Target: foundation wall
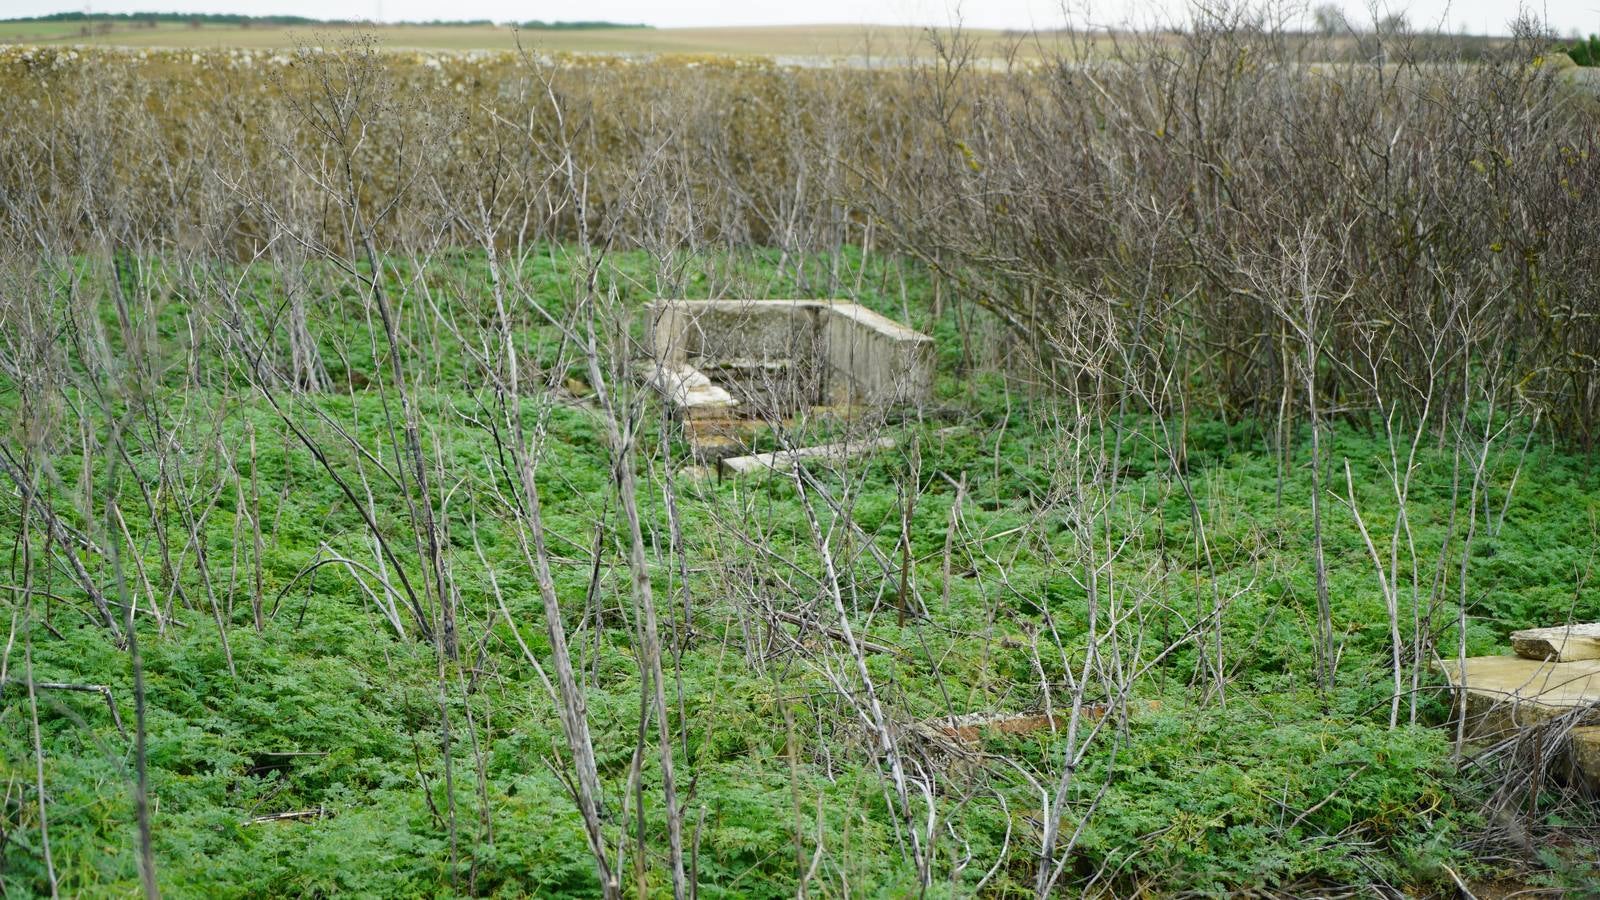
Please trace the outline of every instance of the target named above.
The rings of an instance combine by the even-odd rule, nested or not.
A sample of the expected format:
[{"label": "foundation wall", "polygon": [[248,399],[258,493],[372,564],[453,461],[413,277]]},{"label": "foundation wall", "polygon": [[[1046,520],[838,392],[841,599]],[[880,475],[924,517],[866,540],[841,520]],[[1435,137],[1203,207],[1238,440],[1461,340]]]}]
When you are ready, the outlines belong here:
[{"label": "foundation wall", "polygon": [[792,407],[811,404],[901,405],[926,401],[931,394],[934,368],[933,339],[859,305],[832,301],[798,300],[666,300],[653,303],[646,310],[645,332],[647,353],[658,362],[693,365],[760,407]]},{"label": "foundation wall", "polygon": [[830,308],[824,324],[826,355],[829,369],[828,388],[831,402],[873,405],[909,405],[927,401],[931,395],[935,361],[932,339],[859,305],[837,303]]}]

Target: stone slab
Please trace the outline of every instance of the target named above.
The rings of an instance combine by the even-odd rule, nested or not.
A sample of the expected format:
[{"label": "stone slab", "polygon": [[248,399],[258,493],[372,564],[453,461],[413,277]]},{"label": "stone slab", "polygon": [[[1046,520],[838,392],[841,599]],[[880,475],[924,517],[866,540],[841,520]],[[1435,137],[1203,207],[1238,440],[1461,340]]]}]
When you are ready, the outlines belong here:
[{"label": "stone slab", "polygon": [[[1043,713],[1017,714],[977,713],[937,720],[931,724],[933,728],[945,736],[968,743],[978,743],[985,732],[1004,734],[1026,734],[1044,730],[1064,730],[1070,722],[1068,716],[1062,712],[1052,715]],[[1092,705],[1084,708],[1085,718],[1096,719],[1103,717],[1105,710],[1104,706]]]},{"label": "stone slab", "polygon": [[[1059,731],[1069,727],[1071,713],[1070,708],[1061,708],[1049,713],[1042,711],[1022,713],[975,713],[935,719],[922,723],[919,727],[965,743],[978,743],[985,733],[1002,734],[1027,734],[1046,730]],[[1109,713],[1113,707],[1103,703],[1087,703],[1080,707],[1080,724],[1097,721]],[[1158,711],[1161,706],[1160,701],[1143,701],[1133,700],[1126,709],[1130,714]]]},{"label": "stone slab", "polygon": [[884,437],[871,440],[850,441],[721,459],[718,470],[725,474],[745,474],[767,470],[785,471],[802,462],[812,460],[836,461],[857,457],[896,447],[894,438]]},{"label": "stone slab", "polygon": [[1575,661],[1600,659],[1600,623],[1588,623],[1513,631],[1510,642],[1518,656],[1531,660]]},{"label": "stone slab", "polygon": [[1463,669],[1454,658],[1442,661],[1441,667],[1461,700],[1467,719],[1468,732],[1474,739],[1499,739],[1521,728],[1537,726],[1554,718],[1588,707],[1588,712],[1580,713],[1580,724],[1600,724],[1600,713],[1591,708],[1600,701],[1600,660],[1565,661],[1531,660],[1516,656],[1469,657]]}]

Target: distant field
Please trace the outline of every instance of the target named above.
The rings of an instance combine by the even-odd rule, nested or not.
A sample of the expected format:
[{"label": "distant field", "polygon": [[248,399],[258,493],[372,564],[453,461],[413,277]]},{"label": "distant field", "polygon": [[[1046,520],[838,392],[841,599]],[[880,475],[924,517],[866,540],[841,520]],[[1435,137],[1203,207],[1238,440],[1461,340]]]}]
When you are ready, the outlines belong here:
[{"label": "distant field", "polygon": [[[112,46],[193,48],[275,48],[333,40],[333,36],[357,33],[375,33],[386,46],[397,48],[455,50],[504,50],[522,44],[552,51],[624,53],[664,53],[840,57],[866,55],[896,56],[921,55],[928,51],[924,29],[902,26],[825,25],[662,29],[616,28],[519,31],[506,26],[325,26],[314,28],[199,26],[163,23],[154,27],[56,22],[0,22],[0,43],[85,44]],[[994,31],[971,31],[980,57],[1002,57],[1014,50],[1024,57],[1040,55],[1041,42],[1054,43],[1061,38]]]}]

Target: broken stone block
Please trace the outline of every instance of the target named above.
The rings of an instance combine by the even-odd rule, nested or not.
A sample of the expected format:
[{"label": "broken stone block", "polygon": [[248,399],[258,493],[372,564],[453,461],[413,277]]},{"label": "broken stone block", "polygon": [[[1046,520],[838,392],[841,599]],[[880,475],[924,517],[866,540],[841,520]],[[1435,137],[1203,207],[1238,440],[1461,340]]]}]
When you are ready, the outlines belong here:
[{"label": "broken stone block", "polygon": [[685,425],[684,432],[697,462],[721,461],[718,471],[725,474],[788,468],[804,459],[843,459],[895,445],[892,440],[856,441],[742,457],[746,444],[732,423],[737,416],[751,426],[781,422],[823,409],[848,420],[860,416],[878,421],[890,408],[912,404],[924,405],[931,395],[935,364],[932,339],[860,305],[827,300],[661,300],[647,306],[642,338],[649,360],[646,378],[668,401]]},{"label": "broken stone block", "polygon": [[810,447],[781,450],[774,452],[726,458],[719,462],[720,471],[724,474],[746,474],[765,470],[786,471],[805,461],[838,461],[870,454],[880,450],[891,449],[896,445],[894,438],[884,437],[870,440],[848,441]]},{"label": "broken stone block", "polygon": [[1563,662],[1600,659],[1600,623],[1588,623],[1513,631],[1511,638],[1512,646],[1518,656],[1531,660],[1553,660]]},{"label": "broken stone block", "polygon": [[[1053,716],[1044,713],[1028,714],[978,713],[935,720],[929,725],[935,730],[947,737],[969,743],[978,743],[985,731],[1001,734],[1025,734],[1040,731],[1053,731],[1065,728],[1068,723],[1067,713],[1057,713]],[[1103,718],[1105,711],[1103,706],[1093,705],[1084,708],[1084,717],[1091,719]]]},{"label": "broken stone block", "polygon": [[657,364],[647,376],[647,383],[656,389],[686,418],[726,416],[729,409],[738,406],[738,402],[724,389],[712,383],[709,378],[692,366],[682,365]]},{"label": "broken stone block", "polygon": [[[1070,707],[1062,707],[1048,713],[976,713],[930,720],[918,726],[950,739],[971,744],[979,743],[985,733],[996,734],[1027,734],[1042,731],[1062,731],[1069,725],[1071,714]],[[1113,708],[1109,703],[1088,703],[1080,706],[1080,727],[1104,718]],[[1152,712],[1160,709],[1160,701],[1130,701],[1128,712]]]}]

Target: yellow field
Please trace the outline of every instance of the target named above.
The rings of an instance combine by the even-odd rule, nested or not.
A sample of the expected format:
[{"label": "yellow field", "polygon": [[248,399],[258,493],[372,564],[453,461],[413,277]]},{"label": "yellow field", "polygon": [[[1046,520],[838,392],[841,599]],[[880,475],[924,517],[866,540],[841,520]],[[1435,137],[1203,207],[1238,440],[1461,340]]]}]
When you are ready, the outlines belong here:
[{"label": "yellow field", "polygon": [[[303,43],[330,43],[353,32],[375,33],[385,46],[399,49],[484,50],[513,49],[517,43],[553,52],[654,53],[838,57],[865,56],[902,57],[929,53],[925,29],[902,26],[828,25],[650,29],[572,29],[524,31],[494,26],[446,26],[270,27],[202,26],[162,23],[154,27],[96,23],[0,22],[0,43],[85,44],[106,46],[190,48],[281,48]],[[1014,51],[1021,57],[1037,57],[1060,36],[974,30],[967,34],[977,41],[976,56],[991,58],[1004,57]]]}]

